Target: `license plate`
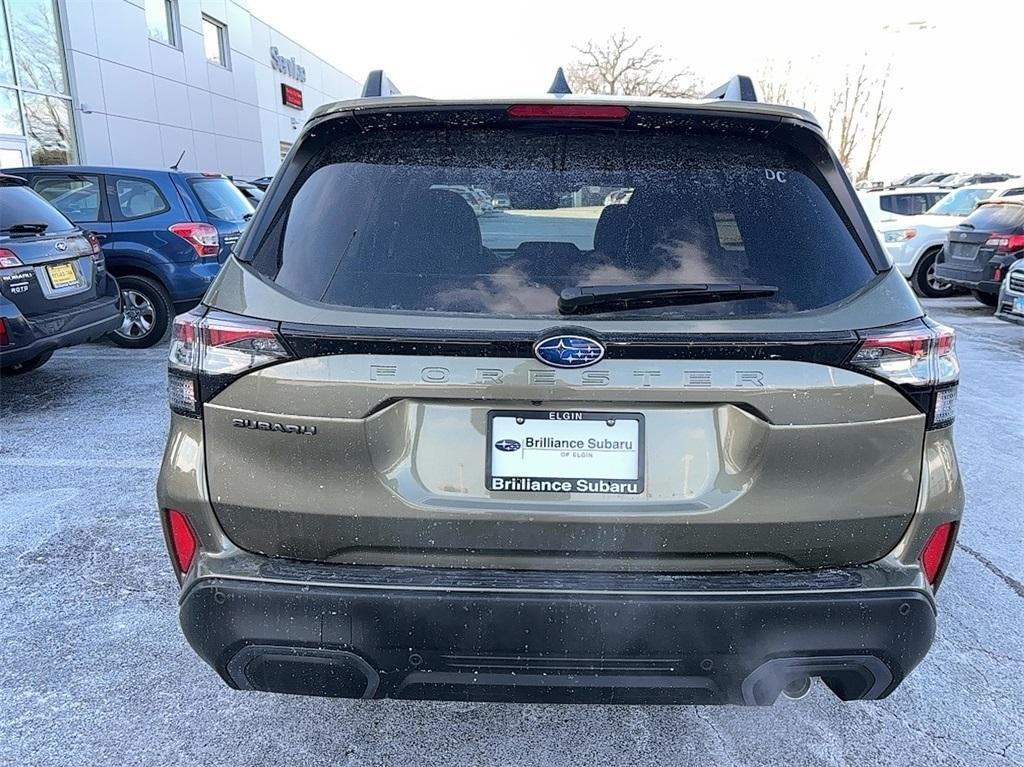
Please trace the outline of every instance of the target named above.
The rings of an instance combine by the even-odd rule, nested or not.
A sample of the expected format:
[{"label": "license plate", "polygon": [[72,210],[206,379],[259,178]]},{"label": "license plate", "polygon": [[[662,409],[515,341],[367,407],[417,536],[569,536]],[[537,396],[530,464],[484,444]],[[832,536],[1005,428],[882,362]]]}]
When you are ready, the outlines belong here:
[{"label": "license plate", "polygon": [[493,411],[489,414],[486,482],[488,489],[495,492],[535,492],[617,494],[639,494],[644,488],[644,420],[641,414],[565,411]]},{"label": "license plate", "polygon": [[1015,313],[1024,315],[1024,297],[1018,297],[1014,299],[1012,311]]},{"label": "license plate", "polygon": [[46,270],[52,285],[56,289],[70,286],[78,284],[78,277],[73,265],[69,262],[57,264],[47,265]]}]

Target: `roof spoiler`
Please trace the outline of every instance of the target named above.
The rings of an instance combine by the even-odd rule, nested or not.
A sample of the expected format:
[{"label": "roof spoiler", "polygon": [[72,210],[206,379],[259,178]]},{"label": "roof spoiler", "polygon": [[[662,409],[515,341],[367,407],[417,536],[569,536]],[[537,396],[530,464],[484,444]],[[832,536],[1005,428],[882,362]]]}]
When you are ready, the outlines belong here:
[{"label": "roof spoiler", "polygon": [[756,89],[752,80],[749,76],[741,75],[736,75],[727,82],[705,95],[705,99],[717,99],[735,101],[758,102]]},{"label": "roof spoiler", "polygon": [[396,85],[384,74],[383,70],[373,70],[369,74],[364,84],[361,96],[365,98],[396,96],[401,94]]}]

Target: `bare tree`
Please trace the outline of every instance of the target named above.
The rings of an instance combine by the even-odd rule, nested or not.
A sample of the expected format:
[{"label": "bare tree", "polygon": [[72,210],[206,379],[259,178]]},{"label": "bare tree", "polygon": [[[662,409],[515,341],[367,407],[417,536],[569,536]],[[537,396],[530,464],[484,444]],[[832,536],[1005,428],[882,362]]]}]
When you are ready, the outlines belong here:
[{"label": "bare tree", "polygon": [[[872,76],[865,61],[858,69],[845,72],[840,84],[820,98],[809,98],[806,89],[796,94],[791,61],[780,68],[771,61],[761,72],[760,80],[761,92],[766,101],[806,108],[824,118],[823,128],[840,161],[850,175],[858,181],[868,178],[874,161],[881,147],[893,110],[887,91],[891,71],[888,67],[881,76]],[[823,104],[824,109],[817,108]]]},{"label": "bare tree", "polygon": [[603,41],[590,40],[582,47],[574,47],[580,56],[567,67],[567,77],[574,91],[580,93],[679,97],[694,96],[699,92],[700,83],[689,69],[670,69],[671,61],[663,54],[658,46],[645,44],[640,37],[622,30]]}]

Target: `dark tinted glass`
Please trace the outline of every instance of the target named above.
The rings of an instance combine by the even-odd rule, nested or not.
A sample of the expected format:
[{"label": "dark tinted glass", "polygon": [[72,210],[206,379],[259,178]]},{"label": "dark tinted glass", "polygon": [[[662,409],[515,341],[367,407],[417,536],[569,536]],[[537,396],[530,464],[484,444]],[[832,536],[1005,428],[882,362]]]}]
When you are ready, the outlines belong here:
[{"label": "dark tinted glass", "polygon": [[[393,131],[384,136],[365,136],[334,147],[297,191],[284,220],[283,236],[263,243],[255,264],[283,287],[306,298],[339,305],[380,309],[557,317],[557,293],[569,286],[674,283],[765,283],[780,287],[775,298],[636,311],[645,316],[718,316],[785,313],[824,306],[851,295],[875,274],[824,192],[795,160],[768,146],[743,140],[628,134],[624,137],[482,130],[452,138],[443,133]],[[494,198],[508,198],[508,207],[493,208]]]},{"label": "dark tinted glass", "polygon": [[190,182],[202,206],[208,215],[221,220],[233,222],[242,222],[253,212],[254,208],[232,182],[225,178],[211,178],[207,179],[197,179]]},{"label": "dark tinted glass", "polygon": [[0,186],[0,231],[22,224],[46,224],[48,231],[67,231],[75,227],[57,210],[35,192],[25,186]]},{"label": "dark tinted glass", "polygon": [[987,204],[981,206],[965,219],[964,223],[972,225],[976,231],[983,232],[987,231],[997,233],[1008,233],[1021,227],[1024,223],[1024,205],[1016,204]]}]

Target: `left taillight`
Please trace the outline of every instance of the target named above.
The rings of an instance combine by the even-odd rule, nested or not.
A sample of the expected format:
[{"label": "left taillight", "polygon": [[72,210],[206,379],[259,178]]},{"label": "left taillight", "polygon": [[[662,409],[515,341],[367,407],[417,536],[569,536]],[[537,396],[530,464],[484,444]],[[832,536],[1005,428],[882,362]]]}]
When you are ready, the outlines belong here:
[{"label": "left taillight", "polygon": [[169,231],[187,241],[195,251],[199,258],[217,257],[220,249],[220,240],[218,230],[212,225],[201,222],[184,222],[171,225]]},{"label": "left taillight", "polygon": [[1009,253],[1024,250],[1024,234],[1011,234],[1007,235],[998,234],[990,236],[985,246],[995,248],[997,253]]},{"label": "left taillight", "polygon": [[5,320],[2,318],[0,318],[0,346],[4,346],[9,345],[10,341],[8,331]]},{"label": "left taillight", "polygon": [[199,308],[175,318],[168,357],[169,403],[173,412],[193,417],[202,417],[202,403],[241,375],[292,356],[275,330],[277,324]]},{"label": "left taillight", "polygon": [[955,330],[932,321],[894,330],[872,332],[865,335],[849,363],[852,367],[869,372],[894,384],[928,414],[928,428],[938,428],[950,425],[955,417],[955,409],[960,367],[955,348]]},{"label": "left taillight", "polygon": [[171,509],[166,511],[166,521],[171,551],[175,563],[180,573],[186,573],[191,566],[199,547],[198,538],[188,518],[178,510]]}]

